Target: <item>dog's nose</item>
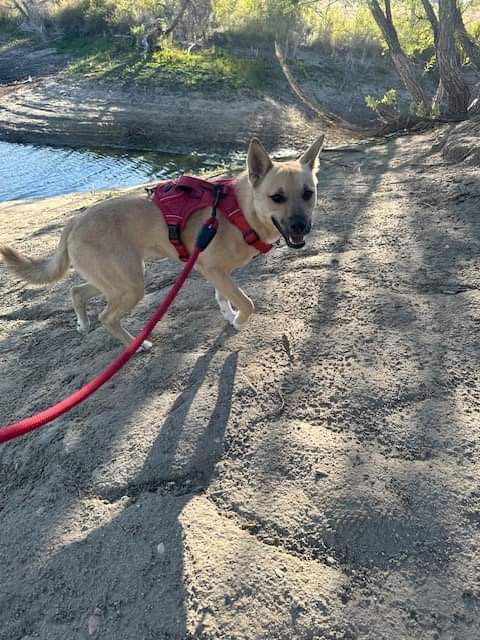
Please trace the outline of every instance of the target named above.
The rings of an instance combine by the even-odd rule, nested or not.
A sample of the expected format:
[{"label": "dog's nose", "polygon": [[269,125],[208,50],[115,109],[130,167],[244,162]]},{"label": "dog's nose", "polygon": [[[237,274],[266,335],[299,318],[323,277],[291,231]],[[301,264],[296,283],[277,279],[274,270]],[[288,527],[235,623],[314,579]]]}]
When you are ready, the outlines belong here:
[{"label": "dog's nose", "polygon": [[297,235],[304,235],[310,231],[310,225],[309,220],[302,216],[293,216],[289,221],[289,225],[291,232]]}]

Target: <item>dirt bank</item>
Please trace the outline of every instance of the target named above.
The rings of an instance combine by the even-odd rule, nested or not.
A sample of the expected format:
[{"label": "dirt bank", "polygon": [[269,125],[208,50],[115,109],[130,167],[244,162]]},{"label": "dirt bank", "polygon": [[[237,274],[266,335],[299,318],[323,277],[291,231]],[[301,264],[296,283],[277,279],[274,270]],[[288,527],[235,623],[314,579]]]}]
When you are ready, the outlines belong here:
[{"label": "dirt bank", "polygon": [[[329,129],[326,122],[302,107],[279,71],[271,48],[261,54],[261,62],[273,66],[271,83],[253,90],[220,87],[214,82],[200,90],[160,78],[153,78],[147,85],[123,84],[118,80],[96,79],[66,73],[72,57],[56,52],[55,48],[36,48],[30,45],[3,45],[0,39],[0,139],[16,142],[93,147],[106,146],[133,149],[192,150],[207,152],[243,148],[250,136],[257,135],[270,147],[299,148],[315,137],[320,129],[329,131],[330,143],[338,143],[347,138],[346,134]],[[396,77],[385,61],[356,61],[352,52],[332,54],[307,49],[299,54],[308,71],[307,77],[302,77],[302,85],[307,93],[330,110],[355,123],[365,125],[373,122],[373,115],[364,104],[366,94],[381,95],[389,88],[397,86],[400,100],[403,94]],[[239,49],[230,53],[246,59],[253,54],[250,50]]]},{"label": "dirt bank", "polygon": [[[332,640],[479,639],[480,489],[479,275],[478,172],[467,167],[450,168],[429,153],[430,138],[403,138],[359,152],[327,156],[322,169],[320,209],[308,248],[296,254],[280,247],[239,274],[237,279],[256,301],[258,312],[246,331],[238,335],[225,328],[208,285],[194,276],[158,332],[153,351],[137,359],[93,398],[53,425],[0,449],[0,580],[1,640],[151,639]],[[84,339],[76,333],[68,295],[71,278],[48,291],[22,286],[0,269],[0,416],[4,423],[46,406],[83,384],[118,353],[118,347],[98,326]],[[36,255],[54,248],[62,225],[86,199],[77,196],[0,205],[0,238]],[[129,321],[138,330],[177,272],[177,267],[157,261],[148,267],[146,300]]]},{"label": "dirt bank", "polygon": [[[270,147],[299,147],[307,144],[318,134],[319,123],[306,116],[298,106],[271,98],[248,95],[233,95],[231,99],[211,97],[196,93],[186,94],[167,90],[144,93],[91,85],[87,82],[65,78],[52,77],[40,79],[19,86],[2,97],[0,109],[0,138],[14,142],[29,142],[77,147],[118,147],[124,149],[152,149],[182,151],[194,149],[203,153],[243,147],[250,137],[257,135]],[[338,135],[331,136],[336,142],[343,138]]]}]

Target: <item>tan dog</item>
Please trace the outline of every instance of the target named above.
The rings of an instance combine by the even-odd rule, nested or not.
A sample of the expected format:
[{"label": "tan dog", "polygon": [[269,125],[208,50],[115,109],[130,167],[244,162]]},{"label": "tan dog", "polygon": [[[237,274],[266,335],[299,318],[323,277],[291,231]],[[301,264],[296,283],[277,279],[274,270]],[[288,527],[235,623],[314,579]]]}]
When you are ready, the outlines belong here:
[{"label": "tan dog", "polygon": [[[170,242],[165,220],[154,202],[144,194],[122,196],[96,204],[65,225],[56,253],[43,259],[34,259],[23,256],[10,247],[0,247],[0,253],[7,265],[17,276],[32,284],[47,284],[62,279],[71,264],[87,283],[72,287],[72,297],[79,332],[88,333],[90,326],[86,308],[88,300],[103,293],[108,304],[98,318],[108,331],[123,343],[128,344],[133,338],[121,325],[121,321],[144,296],[144,259],[153,256],[178,259],[176,250]],[[235,186],[235,193],[246,220],[264,242],[273,243],[282,235],[289,246],[296,248],[304,246],[304,236],[311,231],[312,214],[316,204],[316,179],[317,161],[325,139],[321,135],[297,161],[273,162],[259,140],[253,139],[248,148],[247,171],[240,176]],[[246,264],[257,254],[257,250],[246,243],[239,230],[225,219],[219,211],[219,227],[215,238],[199,258],[195,268],[215,287],[217,300],[223,317],[238,330],[244,325],[254,310],[253,302],[229,277],[232,271]],[[192,215],[181,237],[190,252],[200,229],[212,209],[203,209]],[[144,342],[143,349],[151,348],[151,343]]]}]

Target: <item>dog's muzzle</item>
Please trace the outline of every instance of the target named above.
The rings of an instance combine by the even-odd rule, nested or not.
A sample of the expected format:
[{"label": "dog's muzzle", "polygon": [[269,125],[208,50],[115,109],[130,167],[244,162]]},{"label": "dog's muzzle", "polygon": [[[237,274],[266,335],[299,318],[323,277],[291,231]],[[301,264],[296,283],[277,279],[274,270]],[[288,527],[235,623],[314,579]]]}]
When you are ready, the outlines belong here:
[{"label": "dog's muzzle", "polygon": [[288,230],[284,229],[283,225],[272,215],[272,222],[284,239],[288,247],[298,249],[305,246],[305,235],[309,233],[311,229],[311,224],[306,220],[299,218],[294,218],[289,221]]}]

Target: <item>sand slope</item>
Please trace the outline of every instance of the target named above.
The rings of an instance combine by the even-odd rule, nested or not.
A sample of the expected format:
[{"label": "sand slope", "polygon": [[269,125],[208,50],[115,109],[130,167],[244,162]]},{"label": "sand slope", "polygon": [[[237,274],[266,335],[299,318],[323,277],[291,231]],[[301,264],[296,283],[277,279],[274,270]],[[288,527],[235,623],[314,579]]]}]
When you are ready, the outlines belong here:
[{"label": "sand slope", "polygon": [[[209,286],[195,275],[156,334],[154,350],[135,360],[96,396],[53,425],[0,448],[0,640],[67,640],[306,639],[338,640],[479,639],[480,561],[479,401],[480,303],[478,267],[480,183],[474,168],[447,167],[438,156],[429,156],[430,137],[400,138],[358,153],[327,154],[321,181],[321,203],[314,233],[305,251],[293,253],[283,247],[249,265],[237,278],[257,302],[258,312],[245,333],[235,334],[224,326]],[[98,326],[84,339],[75,332],[68,294],[71,278],[47,291],[21,285],[0,269],[0,416],[3,423],[44,407],[83,384],[118,353],[118,347]],[[55,247],[62,223],[92,195],[0,205],[0,240],[37,254]],[[146,298],[129,324],[137,330],[178,272],[175,264],[149,264]],[[95,301],[92,314],[103,306]]]}]

